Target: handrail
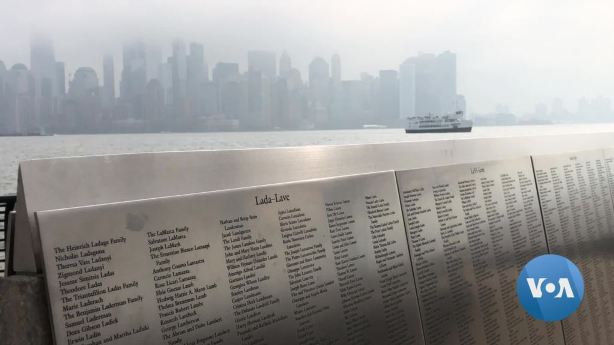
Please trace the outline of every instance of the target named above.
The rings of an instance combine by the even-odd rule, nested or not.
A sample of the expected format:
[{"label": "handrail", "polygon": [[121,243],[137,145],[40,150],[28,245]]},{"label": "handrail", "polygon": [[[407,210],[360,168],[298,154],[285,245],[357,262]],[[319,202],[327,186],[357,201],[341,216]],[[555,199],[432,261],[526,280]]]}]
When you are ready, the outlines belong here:
[{"label": "handrail", "polygon": [[16,195],[5,195],[0,197],[0,277],[5,276],[6,272],[6,265],[8,258],[6,257],[7,241],[7,236],[9,213],[14,209],[16,201]]}]

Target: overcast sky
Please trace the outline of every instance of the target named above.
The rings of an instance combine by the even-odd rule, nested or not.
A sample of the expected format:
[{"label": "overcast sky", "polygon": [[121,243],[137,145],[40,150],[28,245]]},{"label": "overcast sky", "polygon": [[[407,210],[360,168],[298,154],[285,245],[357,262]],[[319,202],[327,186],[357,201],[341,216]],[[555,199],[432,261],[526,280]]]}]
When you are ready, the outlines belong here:
[{"label": "overcast sky", "polygon": [[115,54],[116,67],[121,59],[121,46],[124,41],[139,37],[159,46],[168,54],[171,40],[176,37],[205,44],[205,56],[210,65],[220,61],[239,61],[245,69],[247,49],[263,49],[289,53],[295,66],[304,71],[310,60],[318,55],[328,59],[334,53],[340,53],[344,79],[356,79],[362,71],[375,74],[379,69],[396,69],[404,59],[420,52],[455,51],[458,61],[458,91],[466,96],[470,112],[492,112],[497,104],[509,104],[510,110],[519,114],[532,110],[537,102],[550,103],[553,97],[561,97],[568,109],[575,110],[578,98],[599,96],[614,97],[614,1],[588,0],[431,0],[425,1],[401,0],[221,0],[0,0],[0,58],[8,67],[17,62],[29,63],[29,38],[32,31],[46,31],[55,41],[56,59],[65,61],[69,72],[81,66],[91,66],[100,71],[104,52]]}]

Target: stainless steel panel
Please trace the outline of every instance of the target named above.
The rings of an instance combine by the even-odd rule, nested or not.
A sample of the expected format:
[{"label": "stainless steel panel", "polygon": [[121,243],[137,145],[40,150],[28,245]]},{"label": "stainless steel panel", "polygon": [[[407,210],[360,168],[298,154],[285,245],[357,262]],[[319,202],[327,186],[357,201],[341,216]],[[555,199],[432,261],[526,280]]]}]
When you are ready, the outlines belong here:
[{"label": "stainless steel panel", "polygon": [[313,181],[42,212],[36,213],[40,228],[46,277],[57,344],[73,344],[97,341],[115,344],[423,344],[418,307],[394,173],[387,172]]},{"label": "stainless steel panel", "polygon": [[562,154],[539,156],[534,156],[533,161],[550,252],[566,256],[578,265],[584,277],[585,287],[584,301],[578,311],[563,322],[567,344],[614,344],[614,326],[612,322],[614,307],[614,300],[612,280],[612,263],[608,257],[611,226],[612,226],[612,201],[609,191],[603,149]]},{"label": "stainless steel panel", "polygon": [[547,253],[547,249],[530,158],[526,158],[401,171],[396,173],[406,228],[427,344],[563,344],[561,323],[547,324],[533,319],[522,310],[516,299],[515,286],[516,279],[523,265],[535,256]]},{"label": "stainless steel panel", "polygon": [[31,272],[38,270],[34,254],[40,253],[40,248],[31,247],[40,243],[34,223],[34,212],[38,211],[200,192],[360,173],[389,170],[399,170],[477,161],[511,158],[528,155],[614,146],[614,133],[590,133],[509,138],[466,139],[362,145],[299,147],[291,148],[153,153],[38,160],[21,163],[18,192],[18,214],[15,243],[15,270]]}]

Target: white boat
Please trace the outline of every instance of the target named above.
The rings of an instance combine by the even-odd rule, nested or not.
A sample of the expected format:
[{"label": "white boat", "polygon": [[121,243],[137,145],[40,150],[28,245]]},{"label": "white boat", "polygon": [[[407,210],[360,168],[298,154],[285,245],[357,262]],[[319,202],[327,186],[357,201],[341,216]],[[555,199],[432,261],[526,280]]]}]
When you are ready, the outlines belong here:
[{"label": "white boat", "polygon": [[464,119],[464,115],[463,111],[458,111],[453,114],[439,116],[431,114],[424,116],[418,116],[408,117],[408,126],[405,131],[407,133],[434,133],[457,132],[471,132],[473,123],[472,120]]}]

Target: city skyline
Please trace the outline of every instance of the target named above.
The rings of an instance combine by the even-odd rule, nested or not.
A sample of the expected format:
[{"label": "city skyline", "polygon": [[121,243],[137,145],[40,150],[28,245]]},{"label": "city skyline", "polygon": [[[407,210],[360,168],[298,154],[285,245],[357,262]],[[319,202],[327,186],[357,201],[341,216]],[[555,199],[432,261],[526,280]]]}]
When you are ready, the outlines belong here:
[{"label": "city skyline", "polygon": [[56,52],[70,66],[93,66],[99,64],[99,56],[109,52],[119,57],[122,41],[138,37],[163,47],[175,37],[204,43],[206,56],[211,61],[235,61],[245,66],[247,50],[258,49],[291,53],[296,66],[306,66],[316,56],[330,56],[337,53],[344,58],[343,78],[356,80],[362,71],[375,75],[381,69],[396,69],[402,59],[423,52],[453,51],[458,54],[459,93],[464,94],[470,102],[472,112],[481,113],[492,112],[498,104],[507,105],[513,113],[521,114],[533,111],[535,104],[561,98],[568,108],[575,108],[579,97],[614,97],[614,47],[611,43],[613,3],[593,0],[576,3],[547,0],[536,2],[519,2],[470,0],[466,1],[436,0],[429,2],[388,0],[326,1],[231,0],[222,2],[207,0],[154,0],[142,1],[94,0],[86,2],[71,0],[44,2],[33,0],[5,0],[0,13],[0,21],[7,30],[0,31],[1,57],[7,65],[28,61],[28,38],[33,31],[44,31],[56,39]]},{"label": "city skyline", "polygon": [[457,93],[456,55],[448,51],[438,54],[422,54],[406,59],[398,69],[380,70],[375,76],[363,72],[359,79],[349,80],[342,78],[343,62],[337,53],[328,58],[316,57],[309,64],[305,75],[292,62],[292,57],[285,51],[279,55],[274,51],[252,50],[247,52],[247,66],[242,68],[239,63],[219,61],[209,67],[203,44],[177,38],[170,42],[171,55],[164,55],[159,47],[137,40],[124,43],[120,59],[106,53],[100,57],[101,72],[96,72],[96,66],[81,66],[73,73],[56,53],[53,40],[46,35],[38,34],[31,37],[30,54],[30,68],[22,62],[9,67],[0,62],[0,134],[135,132],[178,131],[360,128],[366,125],[403,126],[406,116],[450,113],[466,109],[465,98]]},{"label": "city skyline", "polygon": [[[9,66],[0,62],[0,134],[23,133],[78,133],[180,131],[359,128],[366,125],[402,126],[407,115],[444,114],[468,109],[466,97],[458,92],[457,55],[447,50],[438,54],[421,53],[405,59],[395,69],[380,69],[376,74],[362,73],[358,79],[346,79],[343,74],[344,60],[336,53],[329,57],[315,57],[306,67],[307,71],[293,63],[293,57],[287,51],[247,50],[247,64],[223,61],[208,63],[205,44],[176,38],[167,44],[171,51],[166,55],[160,46],[150,44],[141,39],[124,42],[121,57],[103,53],[97,65],[76,67],[68,65],[56,53],[54,41],[46,34],[36,34],[30,38],[30,64],[19,63]],[[484,113],[472,112],[468,115],[479,125],[537,124],[559,122],[606,122],[614,120],[611,101],[608,97],[597,96],[592,98],[579,98],[576,111],[570,111],[559,96],[553,99],[551,105],[542,102],[536,103],[534,110],[515,115],[507,104],[497,104],[494,110]]]}]

